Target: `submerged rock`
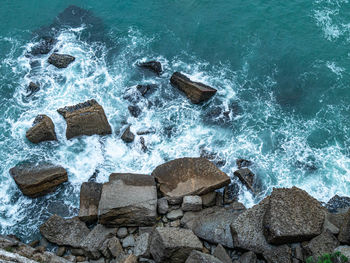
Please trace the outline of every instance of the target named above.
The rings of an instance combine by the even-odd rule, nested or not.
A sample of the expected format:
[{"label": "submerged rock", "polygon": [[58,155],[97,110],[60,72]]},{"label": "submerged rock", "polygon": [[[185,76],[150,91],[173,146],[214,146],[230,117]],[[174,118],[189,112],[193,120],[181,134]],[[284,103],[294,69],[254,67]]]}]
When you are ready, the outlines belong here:
[{"label": "submerged rock", "polygon": [[239,169],[248,167],[252,165],[252,162],[248,160],[240,158],[236,160],[236,164],[238,168]]},{"label": "submerged rock", "polygon": [[132,105],[128,106],[128,109],[131,115],[136,118],[141,114],[142,110],[136,105]]},{"label": "submerged rock", "polygon": [[43,37],[39,42],[33,46],[30,52],[31,55],[35,56],[44,54],[48,54],[53,48],[57,41],[53,38],[48,36],[47,37]]},{"label": "submerged rock", "polygon": [[26,133],[26,135],[27,139],[33,143],[39,143],[43,141],[52,141],[57,140],[54,123],[52,122],[51,118],[46,115],[38,115],[35,119],[33,123],[33,125]]},{"label": "submerged rock", "polygon": [[27,91],[30,93],[26,96],[28,97],[32,95],[40,90],[40,86],[37,84],[33,82],[30,82],[30,83],[27,88]]},{"label": "submerged rock", "polygon": [[178,72],[175,72],[172,76],[170,80],[171,84],[172,84],[180,90],[184,92],[189,99],[190,99],[192,103],[197,104],[207,100],[214,96],[217,91],[217,90],[207,85],[198,82],[194,82],[184,75]]},{"label": "submerged rock", "polygon": [[94,182],[85,182],[81,185],[80,196],[80,202],[79,219],[85,222],[90,223],[97,221],[98,213],[98,207],[101,195],[102,189],[102,184]]},{"label": "submerged rock", "polygon": [[158,87],[156,84],[147,84],[143,85],[137,85],[136,89],[141,93],[141,95],[145,97],[150,95],[155,92]]},{"label": "submerged rock", "polygon": [[21,191],[25,195],[33,198],[44,195],[52,191],[59,185],[68,180],[67,172],[62,166],[54,165],[49,163],[33,164],[28,163],[28,164],[17,165],[16,167],[10,169],[10,173],[13,178]]},{"label": "submerged rock", "polygon": [[148,69],[159,75],[162,73],[162,66],[160,62],[152,60],[152,61],[143,62],[138,64],[139,67]]},{"label": "submerged rock", "polygon": [[122,140],[127,143],[130,143],[134,141],[135,135],[131,132],[130,127],[131,126],[128,126],[123,133],[121,137]]},{"label": "submerged rock", "polygon": [[48,58],[48,62],[58,68],[65,68],[74,61],[75,61],[75,57],[71,56],[72,55],[62,54],[54,53]]},{"label": "submerged rock", "polygon": [[93,99],[73,106],[67,106],[63,108],[57,109],[58,113],[62,115],[66,121],[67,125],[66,135],[67,139],[83,135],[88,135],[88,136],[96,134],[100,135],[104,135],[111,134],[112,130],[104,111],[101,105],[100,105]]}]

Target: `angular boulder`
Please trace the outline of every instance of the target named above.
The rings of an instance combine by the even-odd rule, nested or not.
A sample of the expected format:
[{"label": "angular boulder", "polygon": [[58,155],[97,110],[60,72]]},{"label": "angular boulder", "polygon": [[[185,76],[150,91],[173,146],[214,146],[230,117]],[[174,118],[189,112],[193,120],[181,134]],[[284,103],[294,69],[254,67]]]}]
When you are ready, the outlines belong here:
[{"label": "angular boulder", "polygon": [[248,189],[254,193],[255,192],[254,185],[254,181],[255,175],[247,168],[243,168],[234,172],[234,175],[239,178],[239,179]]},{"label": "angular boulder", "polygon": [[162,73],[162,66],[160,62],[153,60],[152,61],[142,62],[138,64],[139,67],[148,69],[159,75]]},{"label": "angular boulder", "polygon": [[131,126],[128,126],[123,133],[121,137],[122,140],[127,143],[130,143],[134,141],[135,135],[131,132],[130,127]]},{"label": "angular boulder", "polygon": [[37,84],[33,82],[30,82],[30,83],[27,88],[27,91],[30,93],[26,96],[28,97],[37,92],[40,90],[40,86]]},{"label": "angular boulder", "polygon": [[193,251],[192,251],[190,255],[185,262],[186,263],[223,263],[222,261],[215,257],[211,255],[207,254],[195,250]]},{"label": "angular boulder", "polygon": [[49,163],[33,164],[26,164],[18,165],[10,169],[10,173],[13,178],[21,191],[25,195],[33,198],[44,195],[52,191],[59,185],[67,181],[68,181],[68,177],[67,172],[63,167],[55,165]]},{"label": "angular boulder", "polygon": [[75,57],[71,56],[72,55],[62,54],[54,53],[48,58],[48,62],[58,68],[65,68],[75,60]]},{"label": "angular boulder", "polygon": [[160,185],[159,190],[165,196],[171,204],[177,204],[181,203],[184,196],[189,195],[202,195],[229,184],[230,183],[230,179],[225,173],[221,171],[212,163],[206,159],[202,158],[180,158],[163,164],[157,167],[152,173],[152,174]]},{"label": "angular boulder", "polygon": [[85,222],[90,223],[97,221],[98,215],[98,207],[101,195],[102,189],[102,184],[94,182],[85,182],[81,185],[80,196],[80,202],[79,219]]},{"label": "angular boulder", "polygon": [[93,99],[73,106],[67,106],[63,108],[57,109],[58,113],[62,115],[66,121],[67,125],[66,135],[67,139],[83,135],[87,135],[88,136],[96,134],[99,135],[104,135],[111,134],[112,130],[104,111],[101,105],[100,105]]},{"label": "angular boulder", "polygon": [[213,253],[213,257],[214,256],[220,260],[224,263],[232,263],[232,260],[225,249],[220,243],[215,249]]},{"label": "angular boulder", "polygon": [[191,81],[188,77],[184,75],[179,72],[175,72],[172,76],[170,80],[171,84],[186,94],[186,96],[190,99],[192,103],[197,104],[208,100],[213,96],[214,96],[217,91],[217,90],[209,86],[202,83]]},{"label": "angular boulder", "polygon": [[324,210],[318,201],[299,188],[294,187],[292,188],[284,188],[274,189],[270,196],[263,222],[265,236],[269,243],[277,245],[298,242],[307,241],[318,235],[322,232],[325,215]]},{"label": "angular boulder", "polygon": [[267,251],[263,254],[264,257],[267,262],[268,263],[292,263],[292,249],[287,245],[283,245],[281,246],[275,247],[274,249]]},{"label": "angular boulder", "polygon": [[156,262],[181,263],[185,261],[193,250],[202,250],[202,244],[199,239],[195,236],[191,230],[177,228],[159,227],[154,230],[150,247],[150,252]]},{"label": "angular boulder", "polygon": [[349,209],[345,215],[344,215],[342,223],[340,226],[339,232],[338,239],[340,242],[345,244],[350,245],[350,211]]},{"label": "angular boulder", "polygon": [[157,215],[157,193],[156,184],[154,178],[148,175],[136,174],[111,174],[108,183],[103,184],[101,198],[99,204],[99,208],[98,212],[99,216],[99,223],[110,227],[119,226],[145,226],[152,225],[155,223]]},{"label": "angular boulder", "polygon": [[65,219],[57,215],[52,215],[46,222],[40,226],[40,232],[47,240],[60,246],[69,246],[77,248],[81,246],[82,241],[87,237],[90,232],[85,223],[81,221],[76,217],[68,219]]},{"label": "angular boulder", "polygon": [[184,211],[200,211],[202,208],[202,200],[200,196],[186,196],[183,198],[182,209]]},{"label": "angular boulder", "polygon": [[31,54],[35,56],[44,54],[48,54],[52,49],[56,43],[57,42],[54,38],[50,37],[43,37],[37,44],[33,46],[30,52]]},{"label": "angular boulder", "polygon": [[57,140],[54,123],[52,121],[47,115],[38,115],[34,120],[33,125],[26,133],[26,135],[27,139],[33,143],[39,143],[43,141],[52,141]]},{"label": "angular boulder", "polygon": [[137,85],[136,89],[141,93],[141,95],[145,97],[155,92],[158,87],[156,84],[146,84],[144,85]]}]

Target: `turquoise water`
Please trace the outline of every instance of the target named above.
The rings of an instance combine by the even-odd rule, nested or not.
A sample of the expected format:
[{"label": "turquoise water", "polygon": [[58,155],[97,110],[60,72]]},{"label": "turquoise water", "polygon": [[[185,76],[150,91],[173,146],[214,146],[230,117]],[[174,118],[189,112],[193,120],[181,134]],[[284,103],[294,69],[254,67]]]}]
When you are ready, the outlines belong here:
[{"label": "turquoise water", "polygon": [[[217,153],[219,158],[227,160],[221,169],[231,176],[236,168],[235,158],[244,158],[254,161],[252,168],[264,187],[261,194],[255,197],[241,187],[240,200],[250,207],[276,187],[297,185],[322,201],[326,201],[335,194],[350,195],[350,129],[349,110],[350,92],[350,3],[344,0],[332,1],[313,0],[285,1],[205,1],[201,0],[157,1],[0,1],[0,8],[0,145],[0,232],[17,234],[28,241],[38,234],[37,227],[53,213],[68,216],[76,215],[79,202],[79,187],[98,169],[97,181],[105,182],[111,172],[131,172],[150,173],[157,165],[172,159],[185,156],[199,156],[203,149]],[[30,159],[51,161],[63,166],[68,170],[70,182],[48,196],[32,200],[23,196],[8,173],[9,169],[19,162]],[[65,122],[55,109],[81,102],[94,97],[104,108],[113,130],[113,135],[102,137],[96,136],[76,138],[69,141],[65,139]],[[194,105],[169,84],[169,78],[174,71],[182,71],[192,78],[218,88],[218,94],[204,105]],[[33,58],[27,53],[41,36],[53,32],[50,25],[54,25],[57,41],[55,47],[59,52],[74,55],[77,59],[69,68],[59,70],[47,64],[49,54]],[[25,133],[37,114],[47,114],[55,122],[58,141],[33,145],[26,140]],[[127,107],[131,104],[124,96],[135,96],[135,85],[153,82],[159,86],[155,93],[137,102],[143,113],[137,118],[130,117]],[[150,127],[157,132],[144,136],[149,152],[142,151],[138,136],[132,145],[125,145],[119,137],[128,122],[134,132]],[[162,62],[165,72],[159,77],[138,68],[135,62],[156,59]],[[89,11],[79,23],[75,23],[66,11],[59,22],[54,18],[72,3]],[[30,81],[40,82],[41,90],[28,98],[26,88]]]}]

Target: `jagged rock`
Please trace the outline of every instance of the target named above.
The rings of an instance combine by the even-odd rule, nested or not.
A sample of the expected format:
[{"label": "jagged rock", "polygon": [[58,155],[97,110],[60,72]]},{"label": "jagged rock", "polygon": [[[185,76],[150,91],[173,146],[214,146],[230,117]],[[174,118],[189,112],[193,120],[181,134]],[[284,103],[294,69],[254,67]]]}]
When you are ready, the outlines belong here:
[{"label": "jagged rock", "polygon": [[220,244],[215,248],[213,255],[214,256],[220,260],[224,263],[232,263],[232,261],[230,257],[227,253],[224,247]]},{"label": "jagged rock", "polygon": [[136,132],[137,135],[145,135],[152,134],[156,133],[156,130],[154,128],[150,128],[148,129],[142,129]]},{"label": "jagged rock", "polygon": [[10,169],[10,173],[13,178],[21,191],[25,195],[33,198],[44,195],[52,191],[59,185],[68,180],[68,176],[66,170],[60,166],[54,165],[49,163],[33,164],[26,164],[18,165]]},{"label": "jagged rock", "polygon": [[240,263],[256,263],[257,261],[257,257],[255,253],[251,251],[245,253],[240,257],[239,262]]},{"label": "jagged rock", "polygon": [[190,255],[185,262],[186,263],[223,263],[222,261],[215,257],[211,255],[207,254],[194,250],[193,250]]},{"label": "jagged rock", "polygon": [[27,88],[27,91],[30,93],[26,96],[28,97],[37,92],[40,90],[40,86],[37,84],[33,82],[30,82],[30,83]]},{"label": "jagged rock", "polygon": [[131,126],[128,126],[123,133],[121,137],[122,140],[127,143],[130,143],[134,141],[135,135],[131,132],[130,127]]},{"label": "jagged rock", "polygon": [[145,68],[150,70],[154,72],[159,75],[162,73],[162,66],[160,62],[152,60],[152,61],[143,62],[138,64],[139,67]]},{"label": "jagged rock", "polygon": [[239,169],[251,166],[252,164],[252,162],[248,160],[244,159],[237,159],[236,162],[236,164],[238,168]]},{"label": "jagged rock", "polygon": [[179,90],[183,91],[186,95],[191,101],[192,103],[197,104],[207,100],[214,96],[217,91],[217,90],[209,86],[202,83],[192,81],[187,77],[179,72],[175,72],[172,76],[170,80],[171,84],[178,88]]},{"label": "jagged rock", "polygon": [[158,209],[158,213],[162,215],[166,214],[168,212],[169,208],[168,202],[166,198],[160,198],[159,200],[158,198],[157,205]]},{"label": "jagged rock", "polygon": [[332,234],[337,235],[339,234],[339,228],[332,223],[331,221],[331,217],[328,212],[327,214],[326,212],[325,219],[323,226],[323,231],[329,230]]},{"label": "jagged rock", "polygon": [[203,158],[180,158],[163,164],[159,166],[152,172],[152,176],[154,176],[159,184],[160,185],[159,190],[168,200],[172,204],[179,204],[185,195],[202,195],[224,186],[230,183],[230,178],[209,161]]},{"label": "jagged rock", "polygon": [[292,263],[292,251],[290,247],[286,245],[282,245],[282,246],[275,247],[274,249],[267,251],[263,254],[264,257],[267,262],[268,263]]},{"label": "jagged rock", "polygon": [[156,262],[180,263],[184,262],[192,251],[193,250],[202,250],[202,244],[199,239],[195,236],[191,230],[177,228],[157,227],[153,234],[150,248],[150,252]]},{"label": "jagged rock", "polygon": [[89,136],[94,134],[103,135],[111,134],[112,132],[111,127],[108,121],[102,106],[97,103],[94,99],[72,106],[67,106],[63,108],[58,109],[57,112],[63,116],[67,123],[66,138],[70,139],[77,136],[85,135]]},{"label": "jagged rock", "polygon": [[216,203],[216,197],[217,193],[214,191],[201,196],[202,200],[202,203],[204,207],[210,207],[215,205]]},{"label": "jagged rock", "polygon": [[242,183],[243,184],[250,190],[254,193],[255,193],[254,184],[255,175],[247,168],[243,168],[234,172],[234,175],[237,176]]},{"label": "jagged rock", "polygon": [[123,238],[127,236],[128,234],[127,228],[126,227],[123,227],[119,228],[117,232],[117,236],[120,238]]},{"label": "jagged rock", "polygon": [[107,258],[112,258],[110,257],[118,258],[123,255],[124,252],[121,244],[120,243],[119,239],[115,237],[111,237],[110,239],[105,240],[101,248],[100,249],[101,253]]},{"label": "jagged rock", "polygon": [[135,244],[134,251],[135,256],[149,257],[150,255],[150,245],[151,237],[149,233],[144,233],[142,234],[136,238]]},{"label": "jagged rock", "polygon": [[335,195],[327,202],[326,207],[327,208],[329,212],[334,213],[345,212],[349,209],[350,205],[350,197],[344,197],[346,196],[340,197],[342,196]]},{"label": "jagged rock", "polygon": [[239,191],[239,186],[235,183],[231,183],[231,184],[227,186],[226,185],[224,189],[223,200],[224,204],[230,204],[237,200],[238,199]]},{"label": "jagged rock", "polygon": [[184,211],[200,211],[202,208],[202,200],[200,196],[186,196],[183,198],[182,209]]},{"label": "jagged rock", "polygon": [[110,227],[119,226],[145,226],[152,225],[155,223],[157,215],[157,191],[154,178],[148,175],[134,174],[111,174],[108,183],[103,184],[102,192],[99,207],[99,221],[100,223]]},{"label": "jagged rock", "polygon": [[179,219],[183,217],[183,211],[180,209],[175,209],[177,210],[173,210],[169,212],[166,216],[169,220],[174,220]]},{"label": "jagged rock", "polygon": [[213,152],[210,151],[202,147],[201,146],[200,157],[207,159],[212,162],[218,167],[224,166],[226,164],[226,160],[218,155],[217,153]]},{"label": "jagged rock", "polygon": [[76,217],[68,219],[65,219],[57,215],[52,215],[46,222],[40,226],[40,232],[47,240],[60,246],[80,247],[81,243],[86,237],[90,231],[83,222]]},{"label": "jagged rock", "polygon": [[27,139],[33,143],[38,143],[44,141],[52,141],[57,140],[54,123],[52,121],[47,115],[38,115],[35,119],[33,123],[33,125],[26,133],[26,135]]},{"label": "jagged rock", "polygon": [[242,212],[228,208],[212,207],[203,210],[199,212],[186,212],[180,223],[185,227],[190,229],[199,237],[211,243],[220,244],[226,247],[233,248],[233,242],[231,233],[230,229],[230,225],[239,215]]},{"label": "jagged rock", "polygon": [[71,56],[72,55],[63,54],[53,53],[53,55],[52,53],[48,59],[48,62],[58,68],[65,68],[75,60],[75,57]]},{"label": "jagged rock", "polygon": [[47,54],[51,51],[53,47],[56,43],[57,42],[54,38],[50,37],[43,37],[39,42],[39,43],[33,46],[30,52],[33,56],[36,56],[42,54]]},{"label": "jagged rock", "polygon": [[145,143],[145,141],[144,137],[140,137],[140,140],[141,148],[143,152],[147,152],[148,149]]},{"label": "jagged rock", "polygon": [[147,96],[155,92],[158,87],[156,84],[148,84],[144,85],[137,85],[136,89],[140,92],[142,96]]},{"label": "jagged rock", "polygon": [[128,109],[131,115],[136,118],[141,114],[142,110],[136,105],[132,105],[128,106]]},{"label": "jagged rock", "polygon": [[79,219],[85,222],[90,223],[97,221],[98,211],[98,207],[101,195],[102,189],[102,184],[93,182],[85,182],[81,185],[80,196],[80,202]]},{"label": "jagged rock", "polygon": [[350,210],[347,210],[349,211],[345,214],[344,219],[339,231],[338,240],[342,243],[344,243],[350,245]]},{"label": "jagged rock", "polygon": [[307,241],[321,233],[325,216],[323,209],[319,202],[304,191],[295,187],[291,188],[284,188],[274,189],[270,197],[263,223],[266,237],[269,243],[279,245],[277,244],[282,244]]}]

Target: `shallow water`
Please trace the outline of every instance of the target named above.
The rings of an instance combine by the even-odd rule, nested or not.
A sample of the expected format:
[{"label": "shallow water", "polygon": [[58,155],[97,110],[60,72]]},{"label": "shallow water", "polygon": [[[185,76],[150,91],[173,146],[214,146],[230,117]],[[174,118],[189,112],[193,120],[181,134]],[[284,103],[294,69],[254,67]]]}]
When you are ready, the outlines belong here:
[{"label": "shallow water", "polygon": [[[77,213],[80,185],[98,169],[97,181],[105,182],[111,172],[129,172],[150,173],[157,165],[172,159],[187,156],[199,156],[204,149],[218,154],[218,158],[227,161],[220,168],[231,176],[236,168],[236,158],[245,158],[253,161],[252,170],[261,181],[263,193],[255,198],[243,187],[240,191],[240,201],[251,207],[274,188],[296,185],[325,202],[335,194],[350,195],[349,119],[350,21],[350,3],[346,1],[253,1],[146,1],[51,1],[2,1],[0,11],[0,115],[0,232],[16,234],[28,241],[38,234],[37,227],[54,212],[67,217]],[[52,161],[65,167],[69,174],[69,182],[50,195],[33,200],[23,196],[8,173],[9,169],[18,163],[28,159]],[[67,141],[65,137],[65,122],[56,110],[61,107],[82,102],[94,97],[104,108],[113,130],[110,136],[81,137]],[[169,78],[174,71],[182,71],[193,79],[206,83],[218,89],[216,97],[201,105],[193,105],[177,90],[169,84]],[[76,56],[76,61],[66,69],[58,70],[46,62],[49,54],[31,58],[28,52],[41,36],[54,33],[58,39],[53,49]],[[58,141],[34,145],[26,140],[25,133],[37,114],[47,114],[55,122]],[[140,136],[136,136],[135,142],[127,145],[120,139],[121,133],[130,123],[133,133],[149,128],[155,130],[154,134],[143,135],[148,149],[146,153],[141,150]],[[136,66],[136,62],[156,59],[162,62],[165,72],[159,77]],[[157,83],[158,89],[147,98],[137,98],[136,84]],[[92,12],[77,22],[69,12],[60,13],[71,3]],[[134,98],[143,113],[137,118],[132,117],[127,110],[131,103],[126,97]],[[30,81],[40,83],[41,90],[29,98],[26,89]],[[54,19],[60,12],[59,20]]]}]

